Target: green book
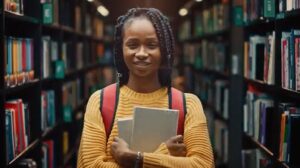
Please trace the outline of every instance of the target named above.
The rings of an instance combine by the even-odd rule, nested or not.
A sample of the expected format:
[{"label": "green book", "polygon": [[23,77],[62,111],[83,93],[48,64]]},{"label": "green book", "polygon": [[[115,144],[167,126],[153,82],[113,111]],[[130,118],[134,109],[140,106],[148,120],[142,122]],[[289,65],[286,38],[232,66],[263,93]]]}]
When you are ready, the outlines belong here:
[{"label": "green book", "polygon": [[242,6],[235,6],[234,9],[234,18],[233,16],[234,20],[234,24],[237,26],[242,26],[243,24],[243,10]]},{"label": "green book", "polygon": [[54,77],[58,79],[63,79],[65,75],[64,68],[65,70],[64,66],[65,68],[64,62],[61,60],[57,60],[55,61],[54,62],[54,68],[55,72],[54,73]]},{"label": "green book", "polygon": [[43,5],[42,3],[43,9],[43,23],[46,24],[52,24],[53,22],[53,4],[51,3],[44,3]]},{"label": "green book", "polygon": [[72,109],[71,105],[67,105],[63,107],[63,118],[64,122],[72,122]]},{"label": "green book", "polygon": [[264,0],[264,17],[273,18],[275,17],[275,0]]}]

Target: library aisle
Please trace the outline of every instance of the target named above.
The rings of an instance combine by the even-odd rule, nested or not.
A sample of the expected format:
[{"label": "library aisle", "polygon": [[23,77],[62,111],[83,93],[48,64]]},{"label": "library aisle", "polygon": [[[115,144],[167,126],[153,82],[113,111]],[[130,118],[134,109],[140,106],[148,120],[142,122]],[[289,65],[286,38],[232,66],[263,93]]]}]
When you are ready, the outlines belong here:
[{"label": "library aisle", "polygon": [[67,168],[76,167],[78,150],[80,142],[86,105],[91,94],[108,85],[116,82],[117,76],[113,58],[114,32],[117,17],[134,7],[151,7],[160,9],[170,20],[176,43],[175,59],[172,74],[173,86],[185,92],[190,92],[198,96],[202,103],[206,115],[216,168],[300,168],[300,7],[300,0],[129,0],[122,2],[113,0],[3,0],[0,5],[0,83],[0,167],[18,167]]}]

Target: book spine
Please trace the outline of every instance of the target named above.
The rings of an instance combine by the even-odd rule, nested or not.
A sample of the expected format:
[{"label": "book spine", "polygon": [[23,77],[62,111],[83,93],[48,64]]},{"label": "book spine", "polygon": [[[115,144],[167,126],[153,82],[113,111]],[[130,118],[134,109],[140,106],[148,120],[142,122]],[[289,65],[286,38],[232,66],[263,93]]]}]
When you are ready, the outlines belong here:
[{"label": "book spine", "polygon": [[299,77],[300,71],[300,37],[298,38],[296,38],[295,41],[295,64],[296,64],[295,68],[296,68],[295,70],[296,74],[295,72],[296,76],[296,90],[299,91],[300,91],[300,75]]}]

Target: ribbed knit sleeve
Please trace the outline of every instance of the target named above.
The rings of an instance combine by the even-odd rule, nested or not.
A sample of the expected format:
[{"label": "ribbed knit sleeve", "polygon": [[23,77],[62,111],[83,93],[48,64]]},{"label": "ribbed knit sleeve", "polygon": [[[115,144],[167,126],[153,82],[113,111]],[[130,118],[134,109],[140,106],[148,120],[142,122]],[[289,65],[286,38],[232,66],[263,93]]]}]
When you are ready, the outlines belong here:
[{"label": "ribbed knit sleeve", "polygon": [[184,142],[187,148],[187,157],[174,157],[169,155],[152,153],[144,153],[144,168],[162,167],[175,168],[210,168],[214,167],[213,155],[208,133],[207,127],[206,120],[200,100],[194,95],[190,94],[186,94],[187,115],[186,116],[184,134]]},{"label": "ribbed knit sleeve", "polygon": [[106,152],[106,137],[104,125],[102,119],[99,108],[100,106],[100,91],[96,91],[90,98],[87,105],[84,120],[84,124],[81,141],[79,150],[78,154],[77,167],[80,168],[94,168],[98,167],[105,168],[116,168],[120,166],[116,163],[115,163],[111,156],[107,156],[105,150]]}]

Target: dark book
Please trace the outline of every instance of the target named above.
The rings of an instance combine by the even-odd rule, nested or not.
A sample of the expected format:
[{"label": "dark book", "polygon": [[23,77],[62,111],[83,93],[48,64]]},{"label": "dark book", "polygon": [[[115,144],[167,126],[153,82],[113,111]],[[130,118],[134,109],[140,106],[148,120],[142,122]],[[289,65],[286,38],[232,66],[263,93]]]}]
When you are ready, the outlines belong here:
[{"label": "dark book", "polygon": [[264,58],[265,48],[265,44],[257,44],[256,47],[256,72],[255,76],[256,74],[256,79],[259,80],[263,81],[264,69]]},{"label": "dark book", "polygon": [[292,167],[300,167],[300,161],[299,157],[300,153],[300,118],[300,114],[291,114],[290,122],[291,124],[290,133],[290,144],[289,159],[289,163],[291,166]]}]

